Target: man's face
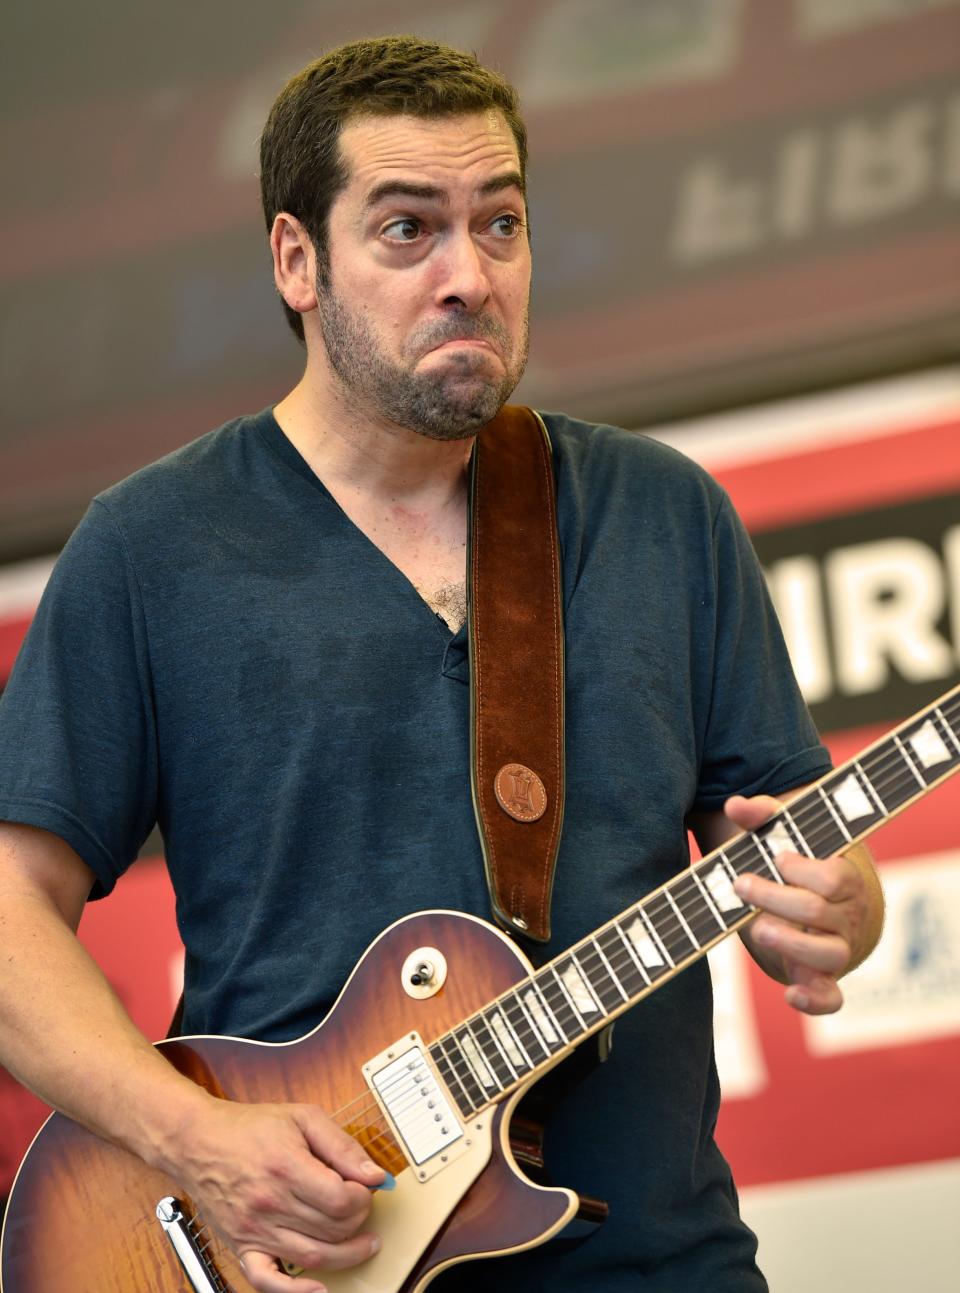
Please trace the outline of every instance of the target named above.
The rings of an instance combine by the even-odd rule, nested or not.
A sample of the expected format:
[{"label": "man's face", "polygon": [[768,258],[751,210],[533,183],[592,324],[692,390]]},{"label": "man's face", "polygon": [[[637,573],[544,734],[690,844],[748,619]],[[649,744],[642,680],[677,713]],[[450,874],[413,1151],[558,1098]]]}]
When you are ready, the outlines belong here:
[{"label": "man's face", "polygon": [[516,144],[502,114],[492,112],[429,120],[402,115],[358,119],[343,128],[340,144],[350,180],[332,204],[329,220],[329,275],[318,275],[318,315],[329,363],[345,397],[362,411],[436,439],[466,438],[495,416],[521,378],[527,353],[530,253]]}]

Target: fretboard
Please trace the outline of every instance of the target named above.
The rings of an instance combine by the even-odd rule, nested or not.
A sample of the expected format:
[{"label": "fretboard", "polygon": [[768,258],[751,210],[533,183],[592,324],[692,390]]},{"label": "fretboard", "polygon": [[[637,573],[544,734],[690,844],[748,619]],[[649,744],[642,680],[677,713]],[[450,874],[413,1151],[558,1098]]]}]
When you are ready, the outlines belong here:
[{"label": "fretboard", "polygon": [[550,1062],[559,1051],[570,1049],[685,968],[750,919],[757,909],[739,899],[733,887],[736,877],[750,872],[782,882],[776,857],[785,850],[825,858],[860,840],[960,768],[960,690],[959,686],[809,788],[757,830],[736,836],[496,999],[431,1044],[430,1053],[465,1119],[503,1096]]}]

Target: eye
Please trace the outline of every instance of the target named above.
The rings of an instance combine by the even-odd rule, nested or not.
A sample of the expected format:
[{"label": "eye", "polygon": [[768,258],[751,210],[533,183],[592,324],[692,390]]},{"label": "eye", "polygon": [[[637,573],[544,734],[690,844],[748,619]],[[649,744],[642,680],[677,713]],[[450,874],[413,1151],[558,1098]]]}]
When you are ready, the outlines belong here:
[{"label": "eye", "polygon": [[510,213],[504,213],[494,218],[489,227],[500,236],[504,238],[512,238],[517,236],[523,227],[523,222],[517,215]]},{"label": "eye", "polygon": [[419,220],[411,217],[405,217],[388,223],[382,230],[382,235],[391,240],[401,242],[414,242],[422,231],[422,226]]}]

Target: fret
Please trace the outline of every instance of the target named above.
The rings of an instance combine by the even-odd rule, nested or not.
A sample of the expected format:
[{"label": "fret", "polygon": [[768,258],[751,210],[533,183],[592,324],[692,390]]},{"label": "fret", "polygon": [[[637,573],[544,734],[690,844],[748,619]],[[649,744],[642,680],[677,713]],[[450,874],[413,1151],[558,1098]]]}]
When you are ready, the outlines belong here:
[{"label": "fret", "polygon": [[553,1015],[535,981],[531,980],[524,1002],[530,1018],[552,1053],[564,1045],[568,1039],[560,1023]]},{"label": "fret", "polygon": [[960,759],[953,751],[952,747],[956,742],[938,710],[933,715],[904,729],[902,736],[904,746],[911,751],[914,765],[925,786],[932,784],[951,768],[956,766]]},{"label": "fret", "polygon": [[609,1013],[620,1005],[625,998],[622,988],[606,961],[595,940],[590,939],[575,950],[574,957],[601,1009],[605,1013]]},{"label": "fret", "polygon": [[570,992],[567,987],[564,979],[557,971],[556,967],[552,965],[547,967],[550,971],[563,999],[569,1008],[573,1017],[573,1031],[584,1031],[588,1028],[577,1002],[573,1000]]},{"label": "fret", "polygon": [[893,739],[900,753],[912,774],[921,787],[926,787],[926,782],[923,776],[918,769],[916,764],[898,735],[894,734]]},{"label": "fret", "polygon": [[812,856],[827,857],[841,850],[850,840],[841,830],[829,803],[818,787],[813,791],[791,803],[791,814],[799,831],[808,843]]},{"label": "fret", "polygon": [[789,809],[785,807],[781,810],[781,815],[795,844],[795,851],[804,853],[811,858],[815,856]]},{"label": "fret", "polygon": [[485,1015],[482,1013],[470,1019],[469,1024],[472,1033],[488,1066],[494,1074],[499,1085],[504,1088],[510,1085],[517,1078],[517,1072],[502,1048]]},{"label": "fret", "polygon": [[633,918],[626,926],[625,932],[630,941],[642,967],[646,978],[652,982],[669,969],[665,953],[652,938],[648,924],[643,917],[642,907],[633,908]]},{"label": "fret", "polygon": [[[675,902],[692,937],[701,948],[715,938],[717,922],[708,902],[704,900],[702,887],[698,884],[696,875],[692,867],[679,876],[668,886],[672,900]],[[721,922],[721,929],[727,928]]]},{"label": "fret", "polygon": [[728,927],[718,908],[711,897],[709,891],[705,885],[701,880],[698,873],[698,869],[695,865],[690,872],[694,882],[701,894],[706,907],[710,911],[721,930],[726,931]]},{"label": "fret", "polygon": [[694,948],[699,949],[702,945],[693,932],[690,926],[684,917],[675,899],[672,894],[669,885],[663,891],[664,896],[675,914],[687,937],[690,941]]},{"label": "fret", "polygon": [[866,773],[859,759],[853,763],[854,772],[859,772],[861,780],[868,794],[874,801],[883,816],[888,816],[889,814],[887,809],[876,790],[875,786]]},{"label": "fret", "polygon": [[518,992],[515,991],[503,999],[505,1013],[517,1037],[531,1061],[531,1068],[540,1061],[542,1051],[542,1058],[548,1058],[552,1053],[551,1048],[536,1026],[525,1006]]},{"label": "fret", "polygon": [[595,953],[591,953],[588,946],[583,944],[571,951],[571,960],[590,993],[601,1013],[610,1013],[606,1003],[606,997],[611,995],[614,1005],[619,1004],[620,997],[606,969]]},{"label": "fret", "polygon": [[[611,935],[611,931],[605,930],[596,935],[590,940],[596,948],[596,953],[603,963],[605,970],[611,978],[613,985],[624,1001],[629,1001],[630,995],[621,983],[620,978],[612,964],[611,960],[604,951],[602,943],[603,934]],[[614,1006],[608,1006],[607,1010],[614,1010]]]},{"label": "fret", "polygon": [[[451,1033],[440,1039],[445,1060],[463,1094],[463,1102],[456,1096],[458,1105],[467,1116],[486,1102],[486,1096],[483,1089],[476,1080],[462,1056],[458,1056],[459,1050]],[[452,1058],[448,1047],[455,1048]]]},{"label": "fret", "polygon": [[699,863],[694,869],[698,872],[703,871],[703,882],[711,897],[719,913],[723,914],[724,920],[730,914],[729,927],[744,915],[745,905],[736,893],[733,885],[736,875],[722,849],[718,850]]},{"label": "fret", "polygon": [[[751,832],[748,838],[752,841],[764,865],[776,882],[780,884],[784,883],[774,862],[777,853],[784,850],[782,840],[784,833],[782,824],[775,819],[769,826],[763,828],[763,835],[759,832]],[[787,837],[787,846],[791,846],[792,842]]]},{"label": "fret", "polygon": [[675,962],[663,940],[657,927],[646,907],[646,903],[642,902],[637,908],[640,919],[655,946],[659,949],[665,961],[671,968],[675,966]]},{"label": "fret", "polygon": [[662,890],[647,899],[642,905],[659,938],[661,945],[666,949],[671,961],[675,965],[683,961],[699,947],[685,931],[682,924],[671,907],[666,890]]},{"label": "fret", "polygon": [[[887,815],[911,800],[917,794],[917,769],[915,760],[911,765],[908,749],[896,737],[862,756],[862,769],[874,790],[876,799],[881,802]],[[921,777],[920,784],[925,785]]]},{"label": "fret", "polygon": [[614,922],[614,927],[636,970],[646,986],[650,985],[651,981],[650,977],[633,948],[630,941],[618,922]]},{"label": "fret", "polygon": [[947,719],[938,705],[934,711],[935,715],[940,719],[951,741],[960,754],[960,737],[954,730],[952,724]]},{"label": "fret", "polygon": [[503,1088],[507,1084],[498,1082],[496,1075],[487,1063],[483,1052],[468,1023],[463,1030],[455,1034],[458,1045],[468,1068],[486,1098],[486,1092]]},{"label": "fret", "polygon": [[549,966],[534,979],[540,996],[548,1007],[552,1016],[560,1027],[566,1042],[582,1030],[582,1021],[578,1018],[552,969]]},{"label": "fret", "polygon": [[608,963],[616,974],[617,980],[625,990],[629,998],[633,998],[647,986],[649,981],[644,975],[628,942],[616,922],[612,922],[596,934],[596,941],[603,951]]},{"label": "fret", "polygon": [[761,874],[765,870],[775,873],[769,858],[754,833],[741,836],[727,847],[727,854],[731,860],[737,875],[746,874]]},{"label": "fret", "polygon": [[750,834],[762,856],[764,864],[776,881],[782,884],[783,880],[775,864],[775,860],[779,853],[786,851],[794,851],[793,842],[782,821],[775,817],[759,831]]},{"label": "fret", "polygon": [[829,795],[827,793],[822,784],[818,784],[816,789],[834,820],[842,835],[845,842],[851,842],[853,838],[852,834],[848,831],[843,821],[838,813],[835,809]]},{"label": "fret", "polygon": [[517,1034],[502,1002],[496,1002],[496,1008],[485,1012],[487,1023],[505,1055],[505,1057],[518,1076],[536,1067]]},{"label": "fret", "polygon": [[735,880],[738,874],[729,859],[723,848],[716,850],[716,855],[728,873],[731,882]]}]

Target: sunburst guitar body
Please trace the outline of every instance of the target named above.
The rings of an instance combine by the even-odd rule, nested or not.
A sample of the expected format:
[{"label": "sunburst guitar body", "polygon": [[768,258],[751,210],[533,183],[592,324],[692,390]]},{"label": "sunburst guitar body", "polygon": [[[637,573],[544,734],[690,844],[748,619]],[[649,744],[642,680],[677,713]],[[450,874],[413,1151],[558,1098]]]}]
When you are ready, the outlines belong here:
[{"label": "sunburst guitar body", "polygon": [[[413,1077],[429,1078],[416,1091],[443,1086],[423,1043],[445,1034],[530,973],[529,963],[503,935],[482,921],[452,912],[426,912],[408,918],[387,929],[363,956],[329,1015],[314,1032],[290,1044],[268,1044],[206,1036],[160,1043],[161,1052],[181,1071],[221,1097],[244,1102],[313,1102],[336,1118],[397,1181],[394,1191],[375,1191],[369,1227],[383,1238],[382,1250],[353,1271],[317,1273],[332,1293],[410,1293],[426,1287],[440,1270],[461,1260],[532,1246],[561,1229],[578,1211],[579,1199],[572,1191],[535,1185],[518,1168],[508,1139],[511,1115],[529,1083],[523,1084],[508,1098],[467,1119],[449,1098],[444,1118],[450,1143],[435,1153],[406,1122],[406,1144],[389,1119],[369,1082],[371,1060],[385,1071],[396,1057],[419,1052]],[[250,1289],[235,1255],[204,1227],[178,1183],[88,1132],[57,1113],[41,1129],[17,1176],[3,1233],[2,1293],[171,1293]],[[427,1155],[422,1165],[413,1161],[417,1144]],[[438,1126],[425,1098],[423,1117]]]}]

